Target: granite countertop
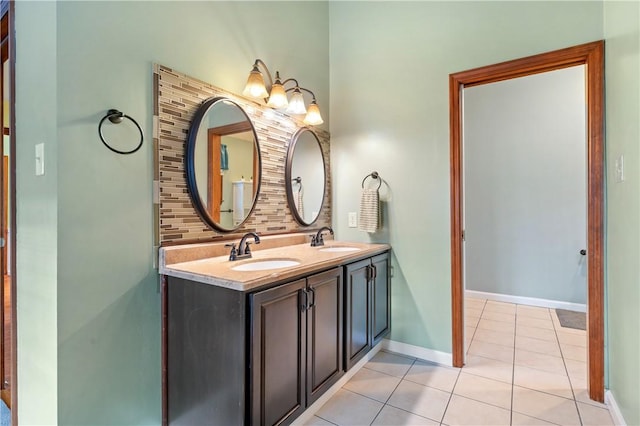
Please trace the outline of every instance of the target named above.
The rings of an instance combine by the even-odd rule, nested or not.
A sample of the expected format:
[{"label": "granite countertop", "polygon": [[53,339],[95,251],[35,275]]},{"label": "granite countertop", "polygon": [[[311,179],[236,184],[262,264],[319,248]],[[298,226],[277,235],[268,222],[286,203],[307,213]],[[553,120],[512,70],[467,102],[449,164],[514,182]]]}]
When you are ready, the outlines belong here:
[{"label": "granite countertop", "polygon": [[[161,274],[228,288],[240,291],[250,291],[274,282],[309,274],[318,271],[366,258],[390,250],[389,244],[372,244],[326,240],[324,246],[312,247],[308,243],[289,245],[258,250],[259,245],[252,245],[252,258],[233,261],[228,261],[228,247],[225,255],[221,255],[209,257],[201,257],[190,260],[176,254],[180,247],[161,248],[159,270]],[[237,271],[230,268],[243,264],[255,262],[262,260],[292,260],[300,262],[298,265],[276,269],[272,269],[253,271]],[[352,247],[360,250],[335,252],[321,250],[332,247]],[[167,263],[173,259],[181,261],[174,263]],[[218,248],[212,253],[220,253]]]}]

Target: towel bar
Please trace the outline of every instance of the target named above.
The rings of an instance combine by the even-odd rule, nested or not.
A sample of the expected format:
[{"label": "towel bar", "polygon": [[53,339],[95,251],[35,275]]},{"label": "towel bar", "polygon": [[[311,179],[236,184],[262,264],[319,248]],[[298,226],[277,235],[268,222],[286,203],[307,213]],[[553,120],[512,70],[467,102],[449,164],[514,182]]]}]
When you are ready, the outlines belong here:
[{"label": "towel bar", "polygon": [[380,178],[378,172],[376,171],[374,171],[370,174],[365,176],[363,180],[361,185],[364,190],[364,185],[366,180],[370,177],[376,180],[379,180],[379,184],[377,190],[379,190],[381,186],[382,182],[382,178]]}]

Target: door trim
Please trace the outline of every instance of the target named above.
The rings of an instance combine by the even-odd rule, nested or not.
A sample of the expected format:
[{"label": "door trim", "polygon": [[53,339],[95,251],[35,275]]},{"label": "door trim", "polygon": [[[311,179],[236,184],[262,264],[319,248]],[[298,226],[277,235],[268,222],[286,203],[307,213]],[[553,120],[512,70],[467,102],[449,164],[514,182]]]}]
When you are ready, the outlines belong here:
[{"label": "door trim", "polygon": [[461,95],[464,88],[585,64],[587,116],[587,244],[588,274],[587,307],[588,385],[590,399],[604,402],[604,136],[604,40],[581,45],[456,73],[449,75],[450,103],[450,170],[451,222],[452,357],[454,367],[462,367],[464,363],[464,293],[463,270],[463,207],[462,168]]}]

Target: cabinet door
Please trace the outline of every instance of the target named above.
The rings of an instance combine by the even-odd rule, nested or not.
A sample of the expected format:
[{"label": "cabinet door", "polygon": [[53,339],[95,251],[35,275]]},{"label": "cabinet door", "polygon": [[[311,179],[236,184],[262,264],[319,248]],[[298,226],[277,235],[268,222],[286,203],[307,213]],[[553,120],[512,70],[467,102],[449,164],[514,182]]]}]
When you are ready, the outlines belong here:
[{"label": "cabinet door", "polygon": [[301,306],[306,304],[306,279],[293,282],[250,295],[252,316],[251,323],[251,383],[250,387],[251,397],[251,423],[255,425],[270,425],[288,423],[304,411],[305,405],[304,376],[306,368],[305,362],[306,328],[305,313]]},{"label": "cabinet door", "polygon": [[371,334],[369,330],[370,318],[370,283],[369,279],[370,275],[370,259],[347,265],[345,276],[346,281],[345,302],[346,307],[345,312],[346,316],[345,321],[346,336],[345,337],[345,363],[347,371],[372,348]]},{"label": "cabinet door", "polygon": [[310,307],[307,311],[307,405],[311,404],[341,377],[343,373],[343,331],[343,300],[342,271],[340,267],[326,272],[311,276],[307,280]]},{"label": "cabinet door", "polygon": [[389,253],[385,253],[372,258],[373,274],[372,304],[373,314],[372,328],[373,336],[373,347],[390,331],[390,290],[389,257]]}]

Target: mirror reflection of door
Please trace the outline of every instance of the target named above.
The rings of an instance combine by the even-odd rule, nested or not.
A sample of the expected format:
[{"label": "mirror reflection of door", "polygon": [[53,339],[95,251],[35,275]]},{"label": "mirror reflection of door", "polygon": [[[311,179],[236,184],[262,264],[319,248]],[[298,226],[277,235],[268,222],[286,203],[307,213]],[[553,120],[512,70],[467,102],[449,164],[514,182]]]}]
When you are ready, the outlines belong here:
[{"label": "mirror reflection of door", "polygon": [[213,97],[204,101],[197,111],[190,126],[186,152],[186,163],[187,185],[194,206],[205,223],[217,231],[226,232],[236,229],[248,218],[255,204],[260,186],[261,159],[257,134],[249,117],[242,107],[230,99],[221,97]]},{"label": "mirror reflection of door", "polygon": [[[235,227],[234,218],[245,217],[245,212],[237,212],[234,216],[233,193],[233,187],[241,184],[249,190],[247,196],[252,201],[256,195],[257,185],[253,185],[254,178],[258,173],[258,161],[251,124],[247,121],[215,127],[208,129],[208,144],[207,165],[208,177],[206,208],[213,220],[228,229]],[[242,203],[248,208],[252,203]]]}]

